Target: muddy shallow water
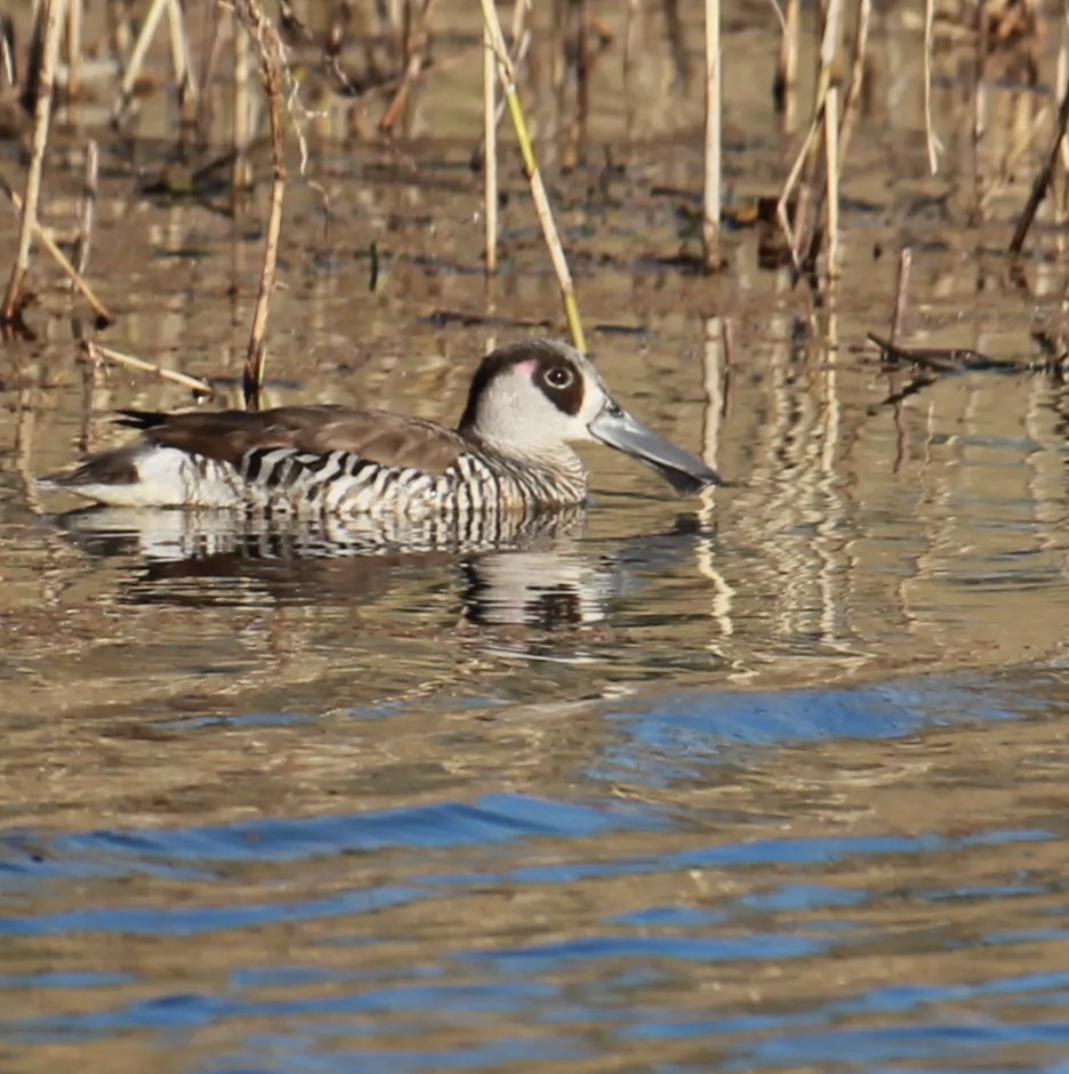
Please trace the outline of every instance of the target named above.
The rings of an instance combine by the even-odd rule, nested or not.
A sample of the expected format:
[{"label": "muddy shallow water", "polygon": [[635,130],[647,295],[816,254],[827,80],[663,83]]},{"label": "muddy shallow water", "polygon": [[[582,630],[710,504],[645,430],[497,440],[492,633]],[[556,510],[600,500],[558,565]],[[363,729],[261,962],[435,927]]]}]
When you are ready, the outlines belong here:
[{"label": "muddy shallow water", "polygon": [[[952,57],[944,57],[934,103],[946,147],[941,175],[926,177],[917,28],[880,13],[872,97],[846,173],[845,277],[823,303],[761,263],[757,230],[730,230],[719,282],[692,274],[700,99],[678,92],[658,15],[647,11],[647,45],[623,94],[617,52],[596,69],[589,145],[575,170],[548,169],[595,356],[615,394],[645,420],[718,467],[730,483],[703,500],[677,498],[649,472],[601,448],[583,449],[594,476],[590,511],[530,540],[462,549],[369,549],[344,528],[283,533],[210,515],[77,513],[74,499],[38,491],[33,480],[125,435],[106,420],[114,408],[188,406],[184,389],[117,368],[90,374],[75,361],[70,297],[39,262],[30,339],[8,340],[0,353],[0,1060],[3,1071],[392,1071],[458,1069],[725,1071],[1062,1070],[1069,1050],[1069,903],[1065,894],[1068,580],[1065,388],[1040,373],[948,375],[892,404],[909,377],[880,368],[864,334],[887,329],[898,248],[915,246],[907,338],[1031,361],[1031,327],[1060,316],[1059,231],[1043,216],[1022,293],[1001,256],[1028,184],[995,166],[1014,140],[993,122],[1043,98],[992,86],[991,196],[983,223],[970,223],[971,147]],[[507,170],[502,275],[488,288],[480,273],[479,181],[467,167],[479,127],[475,71],[459,66],[414,102],[408,135],[392,146],[312,144],[311,186],[291,188],[270,329],[268,402],[338,401],[454,420],[479,354],[532,332],[563,332],[557,296],[517,168]],[[121,317],[103,341],[218,383],[221,402],[234,402],[258,275],[263,188],[231,219],[226,197],[168,198],[138,194],[139,177],[166,157],[150,98],[135,142],[103,137],[100,214],[90,274]],[[791,153],[766,102],[775,52],[768,10],[741,9],[725,57],[730,198],[773,193]],[[62,231],[74,214],[84,135],[66,131],[49,162],[46,217]],[[737,349],[727,363],[715,317],[731,319]],[[18,146],[0,147],[3,173],[17,174]],[[555,145],[552,107],[542,100],[544,135]]]}]

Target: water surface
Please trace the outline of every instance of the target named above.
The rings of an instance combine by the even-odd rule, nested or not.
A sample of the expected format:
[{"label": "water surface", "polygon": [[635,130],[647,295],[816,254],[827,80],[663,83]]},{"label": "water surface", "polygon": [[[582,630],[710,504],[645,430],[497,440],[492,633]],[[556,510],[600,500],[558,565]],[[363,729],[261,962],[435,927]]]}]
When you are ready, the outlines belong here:
[{"label": "water surface", "polygon": [[[449,1070],[612,1071],[1063,1071],[1069,1048],[1069,902],[1065,883],[1067,683],[1066,393],[1042,374],[945,376],[894,403],[911,374],[880,368],[864,334],[887,329],[898,247],[915,245],[907,338],[1031,360],[1033,323],[1056,314],[1065,282],[1047,230],[1022,295],[999,254],[1028,183],[1005,179],[981,224],[970,223],[971,138],[947,55],[935,109],[947,150],[939,179],[926,179],[917,29],[879,12],[873,90],[845,175],[844,279],[821,302],[764,263],[757,229],[730,231],[722,279],[694,275],[691,209],[700,186],[699,95],[680,89],[659,13],[641,7],[646,47],[625,87],[617,51],[595,69],[589,136],[571,170],[560,169],[568,100],[538,96],[546,162],[596,359],[616,395],[646,421],[719,468],[730,482],[701,500],[677,498],[649,472],[597,446],[584,452],[594,474],[591,510],[550,532],[456,548],[373,547],[343,528],[285,533],[206,515],[73,514],[75,500],[39,493],[32,480],[127,435],[107,421],[114,408],[190,406],[183,389],[142,375],[76,365],[69,298],[42,269],[30,338],[4,342],[0,373],[0,1068],[13,1074],[158,1068],[191,1074]],[[271,306],[268,402],[337,401],[455,420],[477,357],[495,344],[564,327],[519,169],[506,169],[502,275],[487,288],[481,276],[480,180],[467,167],[478,129],[477,66],[460,64],[418,95],[394,144],[311,142],[314,187],[296,180],[288,193],[279,289]],[[140,195],[140,175],[166,158],[162,103],[150,97],[134,144],[102,136],[102,188],[92,276],[121,317],[104,341],[218,383],[220,403],[234,402],[259,271],[263,186],[232,216],[225,198]],[[776,190],[792,145],[766,103],[775,51],[767,7],[747,4],[730,30],[727,169],[732,203]],[[73,218],[85,132],[72,130],[49,165],[48,210],[57,226]],[[995,120],[1039,98],[1010,83],[991,88],[990,166],[1018,144]],[[730,361],[717,342],[726,316],[737,344]],[[478,43],[461,16],[456,47]],[[381,271],[370,289],[371,242]]]}]

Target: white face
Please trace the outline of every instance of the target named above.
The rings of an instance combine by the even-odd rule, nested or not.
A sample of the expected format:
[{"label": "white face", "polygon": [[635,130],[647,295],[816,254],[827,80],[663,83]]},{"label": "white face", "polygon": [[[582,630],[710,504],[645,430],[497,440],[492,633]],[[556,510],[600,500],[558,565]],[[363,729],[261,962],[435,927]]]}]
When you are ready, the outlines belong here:
[{"label": "white face", "polygon": [[588,428],[610,399],[592,363],[564,344],[555,343],[552,349],[520,360],[504,369],[487,384],[478,406],[478,433],[488,443],[507,444],[511,452],[527,450],[542,452],[560,447],[570,441],[594,440]]},{"label": "white face", "polygon": [[720,477],[700,460],[682,450],[634,418],[612,400],[593,365],[562,341],[541,339],[507,346],[488,355],[474,377],[468,405],[458,427],[462,433],[474,434],[503,454],[536,458],[575,456],[567,446],[568,442],[596,440],[648,464],[679,491],[689,492],[720,483]]}]

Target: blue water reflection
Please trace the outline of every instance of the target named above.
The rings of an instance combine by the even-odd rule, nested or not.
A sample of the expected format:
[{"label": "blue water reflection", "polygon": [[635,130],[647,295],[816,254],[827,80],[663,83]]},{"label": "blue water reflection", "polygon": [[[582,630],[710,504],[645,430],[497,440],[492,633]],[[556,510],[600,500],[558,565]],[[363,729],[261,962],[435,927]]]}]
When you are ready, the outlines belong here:
[{"label": "blue water reflection", "polygon": [[[441,796],[404,807],[365,807],[354,797],[336,812],[135,829],[116,825],[62,833],[25,827],[0,833],[1,1047],[49,1063],[55,1049],[74,1045],[97,1057],[120,1039],[181,1055],[183,1072],[560,1069],[628,1053],[649,1070],[788,1070],[1008,1069],[1015,1053],[1034,1069],[1049,1069],[1069,1045],[1069,907],[1063,895],[1065,820],[1047,799],[1004,816],[1005,760],[994,743],[1036,741],[1014,769],[1050,756],[1053,678],[1026,696],[1018,683],[960,676],[830,691],[692,692],[600,704],[594,753],[567,758],[551,795],[503,785],[463,800]],[[942,768],[969,759],[974,792],[956,812],[938,812]],[[811,797],[803,768],[821,764],[821,796]],[[472,721],[495,720],[501,706],[470,711]]]}]

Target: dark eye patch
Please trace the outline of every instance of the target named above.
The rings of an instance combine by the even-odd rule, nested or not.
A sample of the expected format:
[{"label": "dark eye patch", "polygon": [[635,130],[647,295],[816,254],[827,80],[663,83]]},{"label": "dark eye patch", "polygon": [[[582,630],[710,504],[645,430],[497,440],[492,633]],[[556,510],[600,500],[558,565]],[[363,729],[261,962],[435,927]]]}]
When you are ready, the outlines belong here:
[{"label": "dark eye patch", "polygon": [[582,406],[583,396],[583,382],[577,371],[570,363],[561,361],[558,357],[548,357],[539,361],[539,368],[535,379],[542,391],[558,409],[570,416],[577,415]]}]

